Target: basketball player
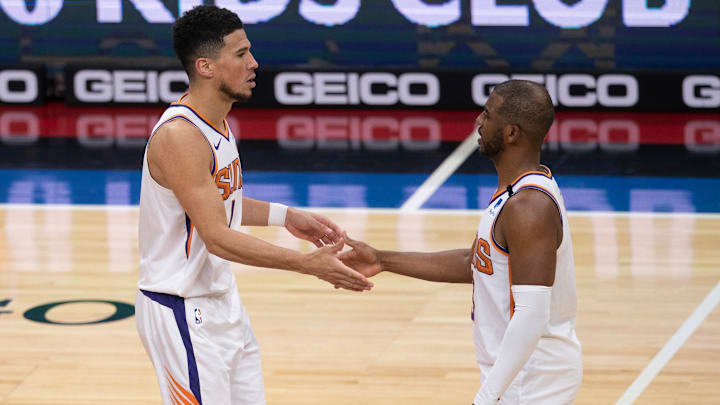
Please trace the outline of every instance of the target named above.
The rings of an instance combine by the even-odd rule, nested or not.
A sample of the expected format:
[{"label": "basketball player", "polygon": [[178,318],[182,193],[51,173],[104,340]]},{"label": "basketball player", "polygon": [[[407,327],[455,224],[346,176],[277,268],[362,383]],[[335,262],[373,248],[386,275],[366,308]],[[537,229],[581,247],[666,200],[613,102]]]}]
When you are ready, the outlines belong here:
[{"label": "basketball player", "polygon": [[496,86],[476,121],[480,153],[492,159],[498,174],[498,189],[481,219],[472,248],[430,253],[379,251],[363,243],[346,238],[353,250],[341,253],[340,257],[345,263],[369,277],[385,271],[431,281],[465,283],[473,283],[472,317],[477,359],[481,372],[481,387],[474,400],[475,405],[497,404],[510,405],[559,405],[572,403],[580,386],[582,374],[581,347],[575,333],[576,289],[570,232],[562,196],[550,169],[539,163],[543,139],[554,119],[553,104],[545,88],[533,82],[512,80]]},{"label": "basketball player", "polygon": [[[284,206],[242,197],[242,171],[235,139],[225,119],[233,103],[251,98],[257,64],[250,50],[251,46],[240,19],[232,12],[212,6],[199,6],[186,13],[173,26],[173,46],[190,79],[190,91],[167,109],[154,128],[146,148],[143,164],[139,220],[140,266],[139,290],[136,300],[137,327],[143,343],[155,367],[165,405],[191,404],[234,405],[266,404],[257,343],[238,293],[228,261],[293,271],[313,275],[334,285],[354,291],[368,290],[373,286],[365,277],[341,263],[335,255],[343,246],[341,230],[326,218]],[[282,248],[237,231],[241,225],[284,225],[294,236],[313,242],[320,248],[308,255]]]}]

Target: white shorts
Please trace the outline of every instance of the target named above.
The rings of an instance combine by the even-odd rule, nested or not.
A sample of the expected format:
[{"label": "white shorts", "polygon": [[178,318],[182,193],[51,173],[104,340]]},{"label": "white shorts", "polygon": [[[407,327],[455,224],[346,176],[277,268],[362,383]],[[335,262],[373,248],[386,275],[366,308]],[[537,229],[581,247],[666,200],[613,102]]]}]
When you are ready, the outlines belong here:
[{"label": "white shorts", "polygon": [[220,405],[257,405],[266,403],[259,351],[256,339],[251,328],[248,315],[240,299],[239,292],[234,288],[229,292],[219,296],[186,298],[160,293],[139,290],[136,297],[136,321],[139,334],[156,372],[164,405],[197,405],[201,404]]},{"label": "white shorts", "polygon": [[[582,382],[583,370],[580,344],[573,333],[573,340],[563,340],[559,339],[545,340],[537,347],[525,365],[502,396],[497,405],[573,405]],[[485,378],[489,372],[490,367],[482,371]]]},{"label": "white shorts", "polygon": [[578,393],[582,377],[582,372],[567,370],[564,371],[558,370],[555,372],[547,373],[520,374],[523,381],[523,385],[513,384],[505,393],[502,397],[498,405],[572,405]]}]

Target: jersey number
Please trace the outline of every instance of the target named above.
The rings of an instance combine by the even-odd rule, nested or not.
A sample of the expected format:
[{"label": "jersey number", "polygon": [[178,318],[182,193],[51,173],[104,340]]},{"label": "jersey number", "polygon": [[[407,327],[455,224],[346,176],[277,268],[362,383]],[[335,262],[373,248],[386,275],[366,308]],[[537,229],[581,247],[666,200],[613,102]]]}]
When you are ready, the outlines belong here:
[{"label": "jersey number", "polygon": [[489,275],[493,274],[492,262],[490,258],[490,247],[488,242],[480,238],[476,238],[473,249],[473,254],[472,265],[476,270]]}]

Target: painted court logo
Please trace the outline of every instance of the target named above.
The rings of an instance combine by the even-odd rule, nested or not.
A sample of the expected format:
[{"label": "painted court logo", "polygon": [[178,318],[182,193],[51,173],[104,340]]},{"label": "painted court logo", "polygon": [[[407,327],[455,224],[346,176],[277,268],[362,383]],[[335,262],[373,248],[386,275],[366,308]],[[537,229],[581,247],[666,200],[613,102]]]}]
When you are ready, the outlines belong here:
[{"label": "painted court logo", "polygon": [[199,308],[195,308],[194,310],[195,324],[199,325],[202,324],[202,316],[201,312]]}]

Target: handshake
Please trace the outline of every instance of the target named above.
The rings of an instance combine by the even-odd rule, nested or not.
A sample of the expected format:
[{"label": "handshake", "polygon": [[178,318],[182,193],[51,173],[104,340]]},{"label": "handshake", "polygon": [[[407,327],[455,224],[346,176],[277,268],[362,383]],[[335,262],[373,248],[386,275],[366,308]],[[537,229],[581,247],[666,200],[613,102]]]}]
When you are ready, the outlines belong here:
[{"label": "handshake", "polygon": [[[336,287],[354,291],[364,291],[372,289],[374,285],[367,279],[382,271],[377,250],[362,242],[353,240],[345,232],[342,237],[327,238],[330,243],[310,253],[303,273],[313,275],[320,279],[332,284]],[[352,250],[342,251],[346,243]]]},{"label": "handshake", "polygon": [[[289,269],[305,274],[312,275],[331,284],[336,288],[341,288],[354,291],[368,291],[374,286],[368,279],[381,271],[378,255],[378,251],[366,244],[352,239],[339,226],[329,219],[321,215],[293,208],[288,208],[284,224],[286,229],[295,237],[309,241],[319,248],[313,252],[300,256]],[[346,243],[352,250],[342,252]]]},{"label": "handshake", "polygon": [[[456,283],[473,283],[471,265],[473,257],[473,249],[459,249],[425,253],[421,252],[399,252],[386,250],[380,251],[362,242],[352,239],[332,221],[320,215],[290,208],[285,224],[286,229],[296,237],[312,242],[319,248],[313,252],[302,255],[300,262],[290,268],[301,273],[313,275],[331,284],[335,287],[355,291],[371,290],[374,284],[367,279],[383,271],[428,281]],[[347,243],[351,250],[342,250]]]}]

